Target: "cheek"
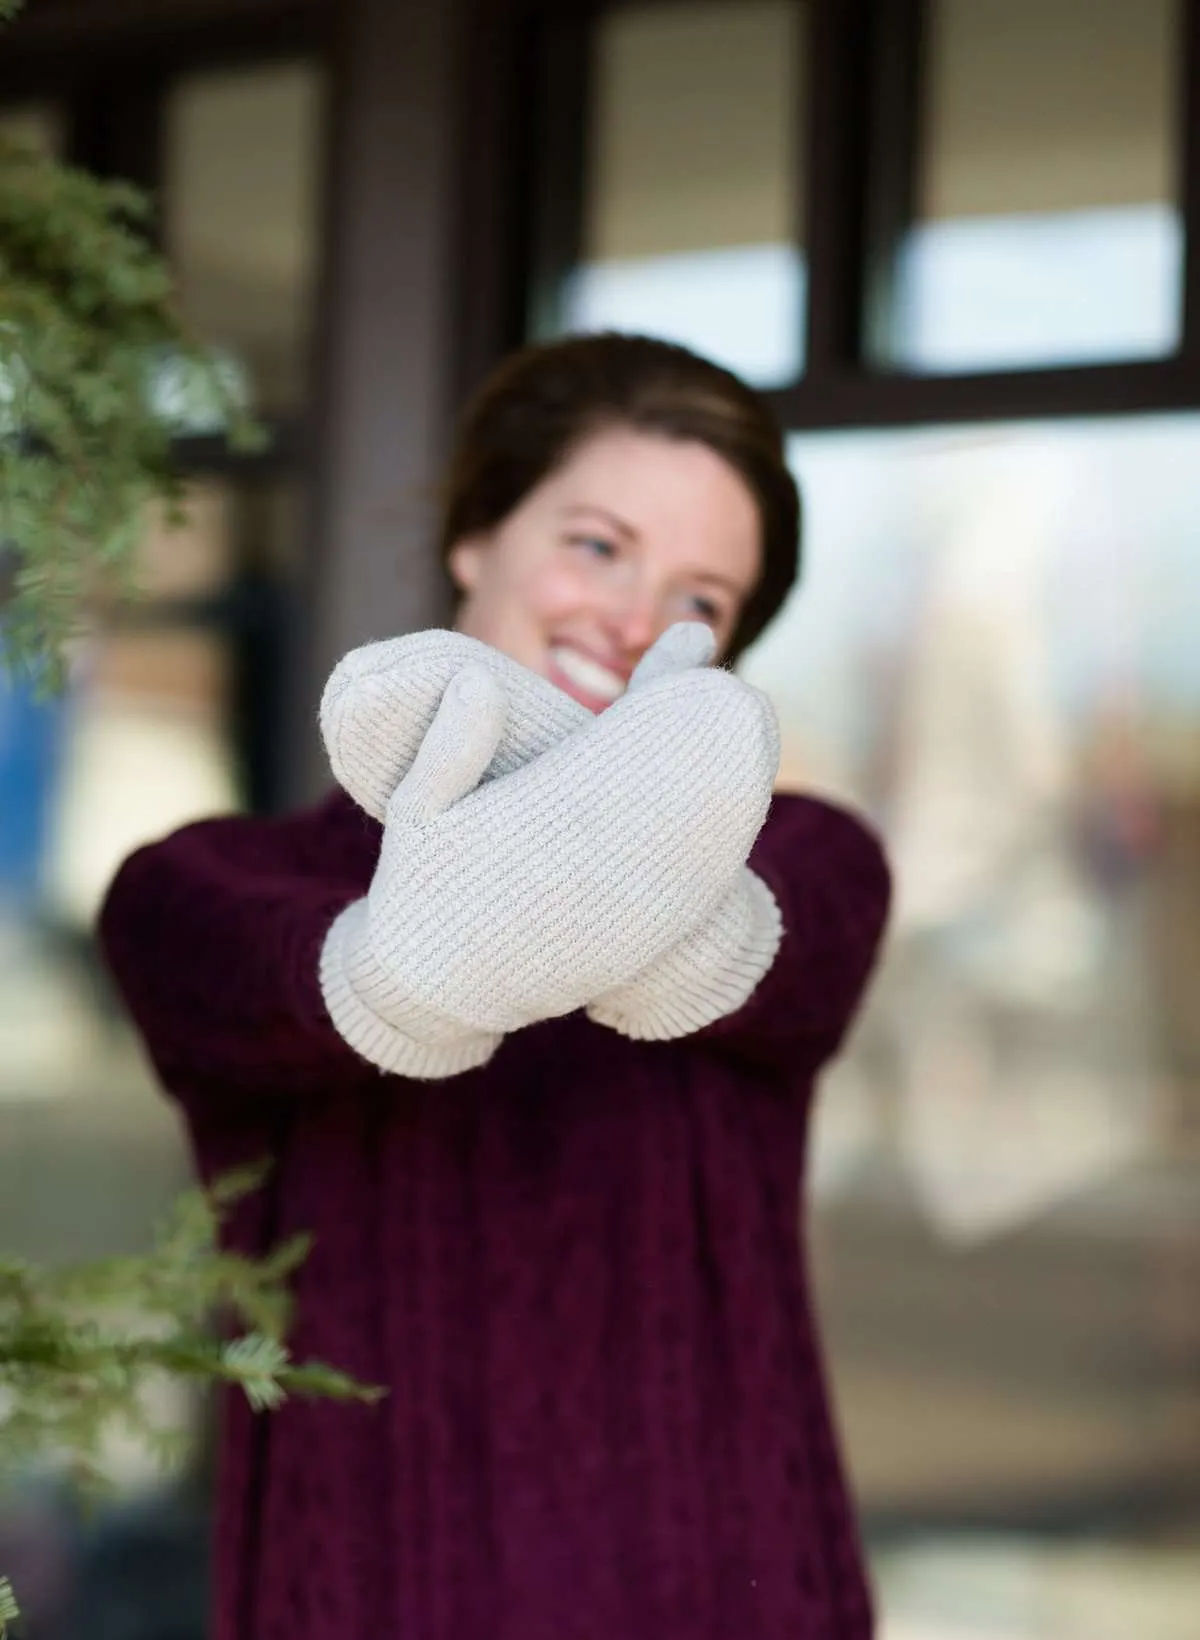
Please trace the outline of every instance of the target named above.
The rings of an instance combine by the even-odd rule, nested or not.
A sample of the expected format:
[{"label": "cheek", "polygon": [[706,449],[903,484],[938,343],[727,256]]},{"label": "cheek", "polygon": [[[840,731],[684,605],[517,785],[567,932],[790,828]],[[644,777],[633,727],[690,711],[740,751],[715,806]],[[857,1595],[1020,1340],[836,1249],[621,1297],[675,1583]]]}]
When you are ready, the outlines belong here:
[{"label": "cheek", "polygon": [[498,542],[481,561],[478,580],[459,608],[458,623],[464,631],[528,660],[528,645],[538,642],[557,623],[588,612],[595,600],[593,568],[583,556],[561,551],[529,551],[527,543]]},{"label": "cheek", "polygon": [[522,588],[527,610],[540,621],[552,621],[578,612],[587,607],[589,596],[589,579],[579,561],[568,554],[559,554],[541,563],[526,579]]},{"label": "cheek", "polygon": [[533,568],[517,554],[500,545],[488,550],[482,560],[479,575],[464,604],[464,610],[478,636],[482,627],[491,635],[519,626],[529,613],[531,601],[531,587],[536,578]]}]

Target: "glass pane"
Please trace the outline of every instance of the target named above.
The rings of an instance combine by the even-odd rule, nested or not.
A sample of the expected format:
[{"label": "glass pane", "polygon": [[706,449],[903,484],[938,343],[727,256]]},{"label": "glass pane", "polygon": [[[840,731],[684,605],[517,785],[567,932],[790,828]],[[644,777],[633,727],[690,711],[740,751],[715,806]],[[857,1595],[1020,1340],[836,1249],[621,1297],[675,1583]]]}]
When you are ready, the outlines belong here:
[{"label": "glass pane", "polygon": [[168,249],[178,277],[183,311],[200,336],[229,355],[231,367],[245,376],[253,401],[262,410],[285,410],[299,405],[305,393],[313,297],[322,81],[318,68],[304,62],[259,69],[206,74],[179,81],[169,101],[165,198]]},{"label": "glass pane", "polygon": [[1075,363],[1165,355],[1176,347],[1181,325],[1182,230],[1177,204],[1177,67],[1182,46],[1179,0],[931,0],[924,127],[917,181],[916,220],[901,250],[890,354],[892,361],[917,370],[949,371]]},{"label": "glass pane", "polygon": [[594,71],[596,88],[583,262],[568,282],[562,319],[567,329],[616,328],[648,332],[693,346],[765,386],[790,381],[801,369],[803,341],[803,262],[798,239],[801,58],[804,8],[787,0],[755,0],[747,4],[693,3],[607,12],[597,25]]},{"label": "glass pane", "polygon": [[43,891],[58,916],[87,927],[119,862],[138,845],[196,817],[237,807],[236,773],[226,731],[230,684],[228,646],[220,634],[169,628],[113,633],[95,642],[83,663],[87,686],[74,704],[65,730],[64,765],[43,877]]},{"label": "glass pane", "polygon": [[63,699],[39,703],[15,683],[5,683],[0,721],[0,780],[6,799],[0,831],[0,903],[23,917],[86,929],[119,859],[139,844],[193,817],[237,805],[230,737],[230,637],[217,626],[188,626],[186,616],[190,603],[207,618],[214,600],[232,584],[240,553],[241,497],[225,483],[210,481],[191,486],[184,525],[168,530],[157,510],[148,515],[136,566],[137,597],[99,619],[95,631],[76,646],[69,689]]},{"label": "glass pane", "polygon": [[47,155],[59,155],[63,147],[63,124],[61,111],[56,105],[48,103],[22,103],[0,107],[0,135],[17,138]]},{"label": "glass pane", "polygon": [[199,480],[189,487],[186,503],[186,519],[182,526],[171,525],[159,508],[147,519],[134,566],[135,584],[140,598],[166,600],[199,598],[216,593],[229,582],[234,570],[237,497],[225,483]]},{"label": "glass pane", "polygon": [[807,580],[744,667],[778,702],[785,739],[783,784],[855,802],[884,830],[898,883],[889,948],[872,1001],[819,1103],[814,1176],[822,1299],[848,1448],[894,1633],[960,1640],[1095,1640],[1124,1633],[1173,1640],[1190,1632],[1200,1595],[1200,1055],[1200,651],[1194,639],[1200,580],[1195,524],[1200,417],[796,437],[791,448],[807,505]]}]

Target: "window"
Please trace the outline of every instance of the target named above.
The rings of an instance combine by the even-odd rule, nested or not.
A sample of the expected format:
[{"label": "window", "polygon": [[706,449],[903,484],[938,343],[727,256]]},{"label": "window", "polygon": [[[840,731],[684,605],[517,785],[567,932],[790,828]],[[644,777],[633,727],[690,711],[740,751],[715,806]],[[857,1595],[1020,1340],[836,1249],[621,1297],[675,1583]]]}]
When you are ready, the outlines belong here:
[{"label": "window", "polygon": [[0,134],[19,139],[47,154],[58,154],[62,151],[63,139],[61,111],[57,105],[50,103],[18,103],[0,107]]},{"label": "window", "polygon": [[1162,356],[1175,350],[1181,335],[1183,250],[1180,219],[1175,82],[1181,23],[1178,0],[932,0],[928,12],[923,100],[917,118],[915,210],[900,244],[884,360],[925,372],[1007,368]]},{"label": "window", "polygon": [[231,368],[244,376],[251,399],[260,410],[271,412],[297,410],[306,394],[316,256],[317,163],[321,113],[321,76],[313,64],[301,62],[192,75],[178,81],[168,99],[165,197],[168,249],[177,275],[183,312],[202,339],[228,354]]},{"label": "window", "polygon": [[593,39],[594,111],[590,135],[591,175],[581,260],[566,281],[558,323],[566,329],[615,328],[650,332],[697,347],[765,386],[790,380],[800,372],[803,352],[804,266],[799,237],[799,175],[805,9],[776,0],[736,4],[705,2],[618,11],[601,17]]}]

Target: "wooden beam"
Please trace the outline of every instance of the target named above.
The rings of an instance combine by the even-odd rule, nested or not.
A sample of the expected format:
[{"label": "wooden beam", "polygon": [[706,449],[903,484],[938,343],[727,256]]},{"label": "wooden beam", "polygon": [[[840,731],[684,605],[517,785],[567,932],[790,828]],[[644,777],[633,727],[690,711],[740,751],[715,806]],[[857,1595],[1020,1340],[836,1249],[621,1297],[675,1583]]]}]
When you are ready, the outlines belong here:
[{"label": "wooden beam", "polygon": [[1200,365],[1190,359],[1170,358],[1159,361],[972,374],[927,376],[855,372],[808,380],[767,395],[783,425],[795,431],[917,426],[975,422],[1102,416],[1200,409]]},{"label": "wooden beam", "polygon": [[192,71],[272,57],[300,56],[321,50],[332,14],[331,0],[179,0],[166,6],[137,0],[106,0],[102,3],[39,0],[4,29],[0,63],[0,101],[23,101],[70,94],[80,82],[99,73],[130,71],[165,73],[181,68]]},{"label": "wooden beam", "polygon": [[498,359],[525,340],[529,282],[539,211],[537,179],[545,145],[539,119],[541,97],[538,79],[541,41],[548,19],[530,0],[471,0],[469,22],[460,31],[460,49],[453,233],[455,276],[451,397],[458,406],[476,387]]},{"label": "wooden beam", "polygon": [[870,0],[811,0],[809,68],[806,102],[808,120],[805,245],[808,262],[808,305],[805,374],[814,381],[852,369],[861,352],[862,254],[867,176],[872,14]]},{"label": "wooden beam", "polygon": [[[127,32],[164,31],[216,20],[243,22],[296,10],[296,0],[34,0],[12,22],[8,39],[14,46],[53,41],[58,46]],[[309,0],[307,9],[321,9],[330,0]]]},{"label": "wooden beam", "polygon": [[288,761],[288,797],[303,798],[328,785],[328,770],[313,728],[320,687],[337,659],[352,646],[435,623],[448,613],[444,579],[432,547],[436,496],[452,418],[457,234],[455,200],[464,27],[469,26],[469,0],[440,0],[437,5],[397,4],[395,0],[340,0],[333,51],[315,395],[317,417],[311,552],[290,702],[298,737]]},{"label": "wooden beam", "polygon": [[1200,0],[1181,0],[1182,37],[1178,54],[1178,112],[1176,126],[1178,153],[1180,207],[1183,220],[1184,250],[1181,352],[1200,364]]},{"label": "wooden beam", "polygon": [[534,96],[530,99],[536,110],[529,134],[529,184],[532,202],[530,258],[524,317],[532,335],[539,337],[559,330],[565,282],[584,257],[587,209],[592,182],[591,134],[594,102],[595,38],[599,9],[577,4],[570,8],[551,4],[542,11],[537,32]]},{"label": "wooden beam", "polygon": [[896,284],[902,250],[916,215],[923,153],[922,130],[927,88],[923,85],[924,39],[928,23],[929,0],[873,0],[871,34],[871,92],[868,112],[862,288],[864,364],[890,364],[895,352]]}]

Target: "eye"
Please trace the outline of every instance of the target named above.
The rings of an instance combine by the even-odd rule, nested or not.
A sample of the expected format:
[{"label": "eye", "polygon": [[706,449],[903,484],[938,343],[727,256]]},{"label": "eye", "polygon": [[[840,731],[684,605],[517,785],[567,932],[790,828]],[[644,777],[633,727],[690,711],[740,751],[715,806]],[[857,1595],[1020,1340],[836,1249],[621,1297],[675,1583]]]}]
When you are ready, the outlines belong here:
[{"label": "eye", "polygon": [[712,599],[702,595],[696,595],[690,600],[692,608],[699,619],[710,624],[715,624],[719,622],[723,613],[722,608]]},{"label": "eye", "polygon": [[604,538],[587,535],[579,535],[568,538],[570,545],[577,547],[594,557],[604,560],[616,559],[617,550],[613,543]]}]

